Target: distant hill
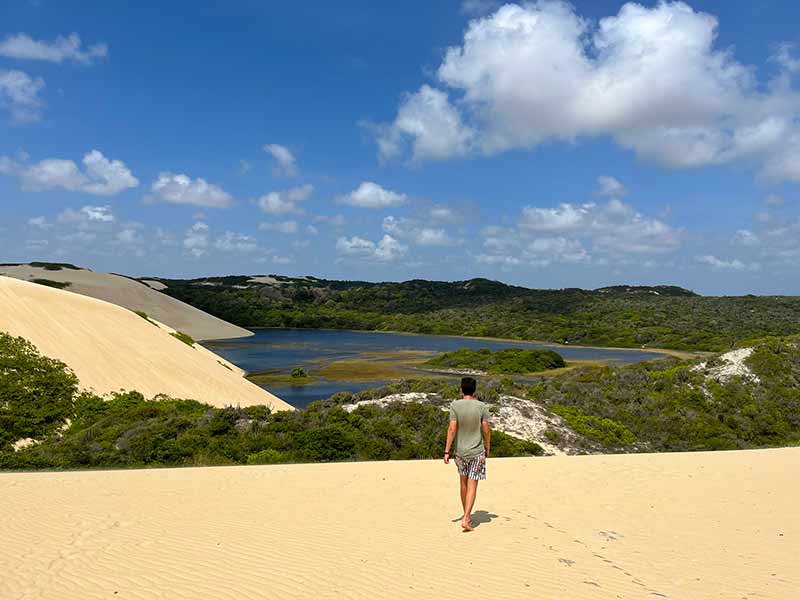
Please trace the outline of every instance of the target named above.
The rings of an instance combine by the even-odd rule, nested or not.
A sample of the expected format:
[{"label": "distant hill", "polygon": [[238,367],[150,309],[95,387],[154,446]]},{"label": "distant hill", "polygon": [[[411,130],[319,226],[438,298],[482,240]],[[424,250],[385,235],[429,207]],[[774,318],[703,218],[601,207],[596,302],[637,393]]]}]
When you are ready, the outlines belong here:
[{"label": "distant hill", "polygon": [[289,277],[277,275],[237,276],[184,280],[149,277],[166,294],[242,327],[287,327],[357,329],[505,338],[603,346],[687,350],[724,351],[755,337],[800,333],[800,298],[784,296],[707,297],[676,286],[608,286],[596,290],[570,289],[530,289],[481,278],[452,282],[413,280],[402,282],[373,282],[328,280],[312,277]]},{"label": "distant hill", "polygon": [[198,340],[230,338],[249,336],[251,332],[231,324],[159,292],[153,286],[122,275],[95,272],[67,263],[32,262],[28,264],[0,264],[0,275],[33,282],[103,300],[131,309],[144,312],[155,319],[187,334]]},{"label": "distant hill", "polygon": [[617,285],[600,288],[593,291],[601,293],[624,295],[646,295],[669,296],[699,296],[695,292],[676,286],[668,286],[664,285],[652,286],[635,286]]}]

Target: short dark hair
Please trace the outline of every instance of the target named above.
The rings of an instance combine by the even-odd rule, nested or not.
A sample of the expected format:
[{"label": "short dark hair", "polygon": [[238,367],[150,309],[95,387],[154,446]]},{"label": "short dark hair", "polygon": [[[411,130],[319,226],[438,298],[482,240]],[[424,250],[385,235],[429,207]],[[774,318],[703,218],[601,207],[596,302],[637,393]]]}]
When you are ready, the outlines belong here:
[{"label": "short dark hair", "polygon": [[474,395],[477,387],[477,383],[475,379],[471,377],[463,377],[461,381],[461,390],[463,394],[469,396]]}]

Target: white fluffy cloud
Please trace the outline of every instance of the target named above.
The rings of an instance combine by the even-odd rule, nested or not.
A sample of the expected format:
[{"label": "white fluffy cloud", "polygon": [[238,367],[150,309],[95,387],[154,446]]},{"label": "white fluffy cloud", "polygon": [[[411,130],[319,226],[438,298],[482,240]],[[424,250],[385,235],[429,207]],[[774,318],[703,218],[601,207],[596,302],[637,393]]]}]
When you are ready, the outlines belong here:
[{"label": "white fluffy cloud", "polygon": [[250,252],[255,251],[258,247],[257,243],[254,237],[230,231],[227,231],[215,241],[214,246],[217,249],[226,252]]},{"label": "white fluffy cloud", "polygon": [[597,261],[628,259],[632,256],[670,253],[679,248],[684,236],[683,230],[674,228],[659,219],[644,216],[618,199],[614,199],[602,205],[590,203],[580,205],[565,203],[555,207],[524,207],[516,227],[508,228],[492,226],[484,228],[482,233],[484,252],[476,257],[481,263],[507,266],[545,266],[555,262],[578,263]]},{"label": "white fluffy cloud", "polygon": [[628,193],[627,188],[617,179],[611,176],[600,176],[597,180],[599,188],[597,194],[602,196],[621,199]]},{"label": "white fluffy cloud", "polygon": [[96,195],[107,196],[115,195],[127,189],[137,187],[140,183],[124,163],[118,160],[109,160],[100,151],[92,150],[82,159],[84,170],[80,169],[74,161],[65,159],[45,159],[35,164],[21,163],[8,157],[0,157],[0,174],[19,176],[23,189],[31,191],[43,191],[57,189],[84,192]]},{"label": "white fluffy cloud", "polygon": [[0,55],[8,58],[38,60],[59,63],[67,61],[87,65],[99,58],[105,58],[108,54],[107,44],[99,43],[84,49],[78,33],[73,33],[66,37],[60,36],[51,41],[35,40],[26,34],[20,33],[15,35],[10,35],[0,42]]},{"label": "white fluffy cloud", "polygon": [[785,46],[776,55],[780,73],[766,84],[756,80],[752,69],[736,61],[731,52],[714,47],[718,22],[712,15],[695,11],[684,2],[662,2],[650,8],[632,2],[622,6],[617,14],[601,19],[597,26],[578,15],[569,3],[551,0],[522,4],[507,4],[488,17],[470,21],[460,46],[449,48],[435,76],[445,91],[425,85],[403,101],[393,122],[376,128],[381,157],[396,156],[409,143],[412,159],[442,159],[476,151],[490,154],[516,148],[532,148],[548,140],[571,141],[581,137],[608,136],[640,156],[671,167],[693,167],[750,158],[761,159],[763,175],[774,180],[800,181],[800,95],[791,87],[795,61]]},{"label": "white fluffy cloud", "polygon": [[385,232],[396,238],[407,240],[417,245],[426,246],[453,246],[460,242],[448,234],[443,228],[431,227],[427,227],[415,220],[404,218],[399,218],[392,216],[388,216],[383,219],[382,226]]},{"label": "white fluffy cloud", "polygon": [[558,261],[574,263],[581,262],[588,260],[589,256],[587,252],[583,247],[580,241],[563,237],[542,237],[531,240],[525,248],[528,254],[535,256],[541,260],[549,260],[550,257],[555,257]]},{"label": "white fluffy cloud", "polygon": [[298,223],[292,219],[287,221],[275,222],[263,222],[259,224],[259,230],[263,231],[280,233],[285,234],[296,234],[298,231]]},{"label": "white fluffy cloud", "polygon": [[407,251],[407,247],[391,236],[386,234],[377,244],[373,241],[356,236],[349,238],[345,237],[341,237],[337,240],[336,249],[339,254],[347,257],[358,258],[370,261],[387,262],[391,262],[399,259],[403,257]]},{"label": "white fluffy cloud", "polygon": [[195,222],[187,231],[183,241],[183,245],[187,253],[195,258],[199,258],[206,254],[209,243],[209,226],[204,222]]},{"label": "white fluffy cloud", "polygon": [[214,208],[226,208],[235,204],[232,196],[219,186],[209,183],[203,178],[193,179],[185,174],[176,174],[169,172],[162,172],[152,185],[153,199],[169,203]]},{"label": "white fluffy cloud", "polygon": [[524,207],[520,223],[520,228],[534,232],[571,234],[577,237],[587,237],[593,240],[594,245],[611,252],[628,253],[658,253],[673,250],[679,246],[682,234],[681,230],[674,229],[659,219],[645,217],[621,201],[614,199],[604,205],[589,204],[577,205],[566,203],[554,208]]},{"label": "white fluffy cloud", "polygon": [[58,215],[57,219],[59,223],[81,227],[94,224],[106,224],[116,222],[116,218],[113,213],[111,207],[107,205],[101,206],[91,206],[87,205],[78,210],[68,208],[64,210]]},{"label": "white fluffy cloud", "polygon": [[448,207],[440,205],[434,205],[429,211],[430,218],[435,221],[445,223],[461,223],[463,218],[452,209]]},{"label": "white fluffy cloud", "polygon": [[45,86],[43,79],[30,77],[27,73],[17,70],[6,70],[0,69],[0,108],[6,108],[10,113],[13,121],[17,123],[34,122],[40,120],[43,102],[38,95]]},{"label": "white fluffy cloud", "polygon": [[484,238],[483,245],[486,252],[479,254],[475,257],[478,262],[485,264],[506,267],[546,267],[554,263],[580,263],[587,262],[592,258],[582,244],[580,240],[563,236],[532,236],[525,232],[489,227],[484,229]]},{"label": "white fluffy cloud", "polygon": [[729,260],[721,259],[713,255],[704,255],[696,257],[697,262],[711,266],[715,269],[724,270],[742,271],[747,270],[759,270],[760,266],[758,263],[746,263],[738,259],[733,259]]},{"label": "white fluffy cloud", "polygon": [[376,129],[380,155],[383,160],[394,158],[403,152],[404,140],[411,139],[412,148],[411,152],[412,160],[416,162],[427,160],[443,160],[459,154],[467,154],[474,132],[463,123],[458,110],[450,104],[446,94],[427,85],[423,85],[418,92],[408,95],[400,107],[395,121],[389,126],[378,126]]},{"label": "white fluffy cloud", "polygon": [[292,152],[286,147],[279,144],[266,144],[263,149],[273,157],[276,162],[276,173],[289,177],[294,177],[297,173],[297,169],[296,160]]},{"label": "white fluffy cloud", "polygon": [[140,182],[120,160],[108,160],[98,150],[93,150],[84,156],[83,161],[88,181],[82,187],[83,191],[98,195],[114,195],[126,189],[137,187]]},{"label": "white fluffy cloud", "polygon": [[307,184],[282,191],[271,192],[259,198],[256,202],[263,212],[274,215],[283,215],[291,213],[302,213],[302,209],[299,208],[298,204],[306,200],[312,195],[314,188],[312,184]]},{"label": "white fluffy cloud", "polygon": [[754,229],[739,229],[730,240],[739,252],[745,254],[748,260],[757,261],[758,264],[781,264],[795,268],[800,260],[800,218],[787,218],[769,213],[762,213],[756,216],[756,221]]},{"label": "white fluffy cloud", "polygon": [[373,209],[378,209],[401,206],[406,203],[408,197],[404,194],[395,192],[384,188],[378,184],[373,182],[365,181],[360,184],[359,187],[347,194],[339,197],[338,201],[343,204],[355,207]]}]

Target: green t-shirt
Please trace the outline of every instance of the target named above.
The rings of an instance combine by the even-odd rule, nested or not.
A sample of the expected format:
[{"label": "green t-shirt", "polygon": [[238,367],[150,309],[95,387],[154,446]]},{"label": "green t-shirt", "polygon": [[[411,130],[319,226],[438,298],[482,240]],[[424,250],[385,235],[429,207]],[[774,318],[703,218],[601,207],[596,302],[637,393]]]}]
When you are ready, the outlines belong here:
[{"label": "green t-shirt", "polygon": [[468,458],[477,456],[484,452],[484,447],[482,433],[482,421],[488,421],[489,415],[488,405],[478,400],[472,399],[461,399],[451,402],[449,413],[451,421],[457,421],[458,425],[455,444],[456,448],[456,456]]}]

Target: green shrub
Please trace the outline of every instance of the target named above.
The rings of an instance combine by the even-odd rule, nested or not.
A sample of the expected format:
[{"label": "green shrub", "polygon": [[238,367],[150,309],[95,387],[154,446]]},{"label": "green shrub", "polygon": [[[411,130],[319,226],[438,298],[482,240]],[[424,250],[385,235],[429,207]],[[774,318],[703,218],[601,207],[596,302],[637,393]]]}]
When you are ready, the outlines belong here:
[{"label": "green shrub", "polygon": [[584,414],[577,407],[558,404],[552,404],[547,407],[554,413],[562,417],[576,433],[597,441],[607,447],[619,447],[629,445],[636,441],[636,437],[626,426],[611,419]]},{"label": "green shrub", "polygon": [[52,280],[40,278],[35,278],[30,281],[38,284],[58,289],[64,289],[70,286],[72,284],[69,282],[60,282]]},{"label": "green shrub", "polygon": [[308,373],[304,369],[300,367],[296,367],[291,370],[291,377],[294,378],[304,378],[308,377]]},{"label": "green shrub", "polygon": [[64,269],[77,270],[82,270],[81,268],[69,263],[36,262],[31,262],[29,266],[43,268],[49,271],[56,271]]},{"label": "green shrub", "polygon": [[251,465],[272,464],[278,464],[290,462],[287,454],[271,448],[254,453],[249,454],[247,458],[247,464]]},{"label": "green shrub", "polygon": [[20,337],[16,337],[0,332],[0,451],[8,448],[11,443],[24,438],[40,439],[52,433],[73,415],[74,400],[78,387],[77,377],[60,361],[42,356],[31,343]]},{"label": "green shrub", "polygon": [[442,367],[456,369],[472,369],[492,373],[532,373],[566,366],[562,357],[554,351],[539,349],[527,349],[511,348],[493,352],[488,349],[473,350],[468,347],[451,352],[444,353],[427,361],[423,364],[434,367]]},{"label": "green shrub", "polygon": [[191,336],[179,331],[170,334],[174,337],[191,347],[194,347],[195,342]]}]

